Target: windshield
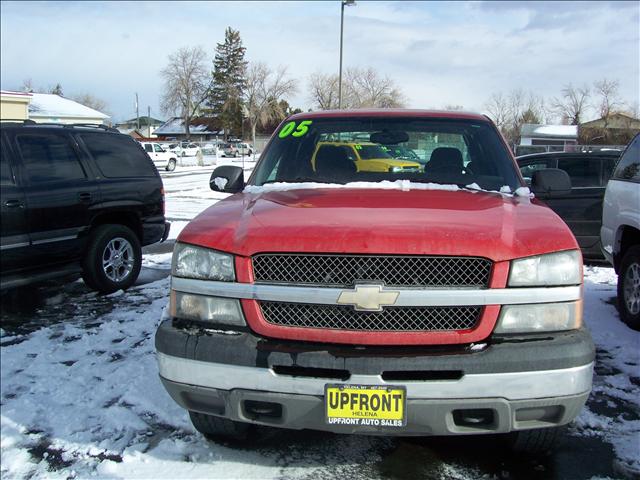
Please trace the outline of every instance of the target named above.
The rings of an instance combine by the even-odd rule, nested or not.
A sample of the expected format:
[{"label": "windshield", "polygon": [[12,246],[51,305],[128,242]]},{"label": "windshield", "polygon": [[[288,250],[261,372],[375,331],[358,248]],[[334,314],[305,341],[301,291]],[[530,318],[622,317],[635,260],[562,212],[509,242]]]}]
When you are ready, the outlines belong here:
[{"label": "windshield", "polygon": [[[494,128],[489,123],[474,120],[366,117],[346,117],[340,118],[320,118],[285,122],[272,140],[262,156],[249,184],[260,186],[266,183],[291,182],[346,183],[358,181],[377,182],[381,181],[409,180],[415,182],[450,184],[461,186],[473,185],[488,190],[498,190],[507,185],[512,191],[522,186],[512,159]],[[355,149],[359,157],[352,154]]]}]

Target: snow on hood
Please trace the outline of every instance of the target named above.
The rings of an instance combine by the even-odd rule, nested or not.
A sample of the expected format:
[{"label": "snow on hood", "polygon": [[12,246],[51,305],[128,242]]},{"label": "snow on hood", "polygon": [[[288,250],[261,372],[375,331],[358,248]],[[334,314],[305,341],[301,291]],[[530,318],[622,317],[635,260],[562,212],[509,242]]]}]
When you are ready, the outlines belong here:
[{"label": "snow on hood", "polygon": [[259,194],[268,192],[308,189],[379,189],[409,191],[414,190],[429,190],[452,191],[465,190],[489,192],[534,198],[528,187],[520,187],[513,192],[509,186],[502,186],[499,191],[482,189],[478,184],[473,183],[463,187],[453,184],[445,184],[413,182],[409,180],[401,180],[391,181],[385,180],[378,182],[350,182],[345,184],[333,183],[309,182],[281,182],[269,183],[261,186],[249,185],[244,188],[244,193]]}]

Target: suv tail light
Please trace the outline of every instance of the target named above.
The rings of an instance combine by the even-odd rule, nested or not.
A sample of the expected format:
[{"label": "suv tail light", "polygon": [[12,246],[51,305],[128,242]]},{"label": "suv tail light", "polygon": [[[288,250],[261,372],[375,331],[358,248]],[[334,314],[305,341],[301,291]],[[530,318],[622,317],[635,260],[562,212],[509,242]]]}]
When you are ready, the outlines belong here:
[{"label": "suv tail light", "polygon": [[163,186],[160,191],[161,195],[161,204],[162,214],[165,215],[165,192]]}]

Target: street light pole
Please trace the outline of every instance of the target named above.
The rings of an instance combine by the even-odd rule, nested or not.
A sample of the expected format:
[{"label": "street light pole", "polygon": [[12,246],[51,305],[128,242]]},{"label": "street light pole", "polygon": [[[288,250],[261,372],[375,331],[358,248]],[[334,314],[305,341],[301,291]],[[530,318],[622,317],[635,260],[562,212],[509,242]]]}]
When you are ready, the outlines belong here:
[{"label": "street light pole", "polygon": [[339,65],[339,79],[338,92],[339,100],[338,109],[342,109],[342,71],[343,49],[343,33],[344,13],[344,9],[345,5],[348,6],[355,5],[355,0],[341,0],[341,14],[340,37]]}]

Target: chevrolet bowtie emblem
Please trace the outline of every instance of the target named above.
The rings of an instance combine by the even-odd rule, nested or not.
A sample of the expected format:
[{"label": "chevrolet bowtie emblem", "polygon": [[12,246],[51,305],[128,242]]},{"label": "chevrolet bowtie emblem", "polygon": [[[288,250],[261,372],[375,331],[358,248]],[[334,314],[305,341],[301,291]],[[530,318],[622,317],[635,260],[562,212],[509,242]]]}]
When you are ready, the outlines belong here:
[{"label": "chevrolet bowtie emblem", "polygon": [[384,291],[382,285],[356,285],[354,290],[342,291],[338,298],[337,303],[343,305],[353,305],[356,311],[381,311],[383,306],[394,305],[400,293],[397,291]]}]

